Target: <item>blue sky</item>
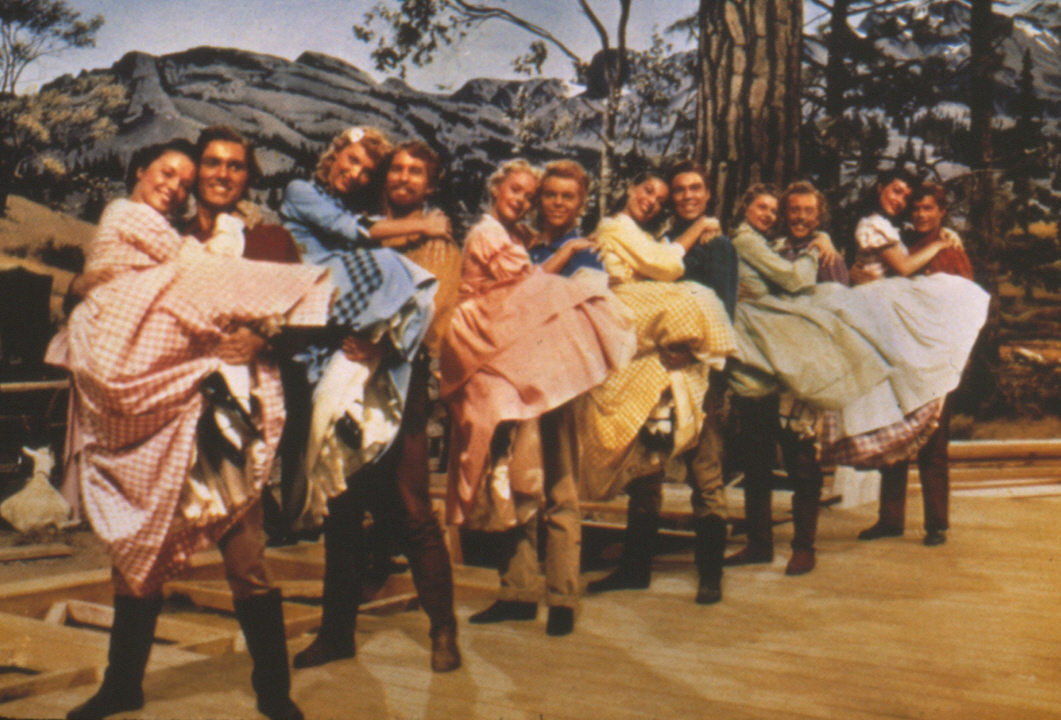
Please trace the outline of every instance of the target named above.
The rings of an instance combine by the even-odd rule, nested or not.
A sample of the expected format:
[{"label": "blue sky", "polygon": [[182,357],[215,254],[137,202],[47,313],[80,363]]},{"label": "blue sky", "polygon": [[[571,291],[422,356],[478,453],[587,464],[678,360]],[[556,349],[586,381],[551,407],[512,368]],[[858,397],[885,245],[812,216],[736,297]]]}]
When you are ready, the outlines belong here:
[{"label": "blue sky", "polygon": [[[110,66],[128,51],[138,50],[160,55],[203,45],[240,48],[294,59],[305,50],[314,50],[344,59],[382,79],[372,68],[368,47],[354,39],[351,28],[375,0],[88,0],[67,0],[86,16],[101,12],[106,21],[95,48],[68,52],[60,57],[44,58],[26,71],[23,85],[42,84],[64,73]],[[526,47],[530,37],[494,20],[477,38],[470,38],[459,47],[440,54],[428,70],[415,70],[409,73],[409,82],[422,90],[455,89],[472,77],[512,77],[511,58]],[[590,55],[598,40],[574,0],[490,0],[550,29],[557,28],[562,40],[581,54]],[[676,19],[697,12],[698,0],[634,0],[629,33],[629,45],[634,48],[648,47],[654,27],[664,28]],[[618,15],[617,0],[590,0],[612,32]],[[570,65],[556,57],[546,68],[547,75],[570,79]],[[674,35],[672,42],[681,44],[685,39]]]}]

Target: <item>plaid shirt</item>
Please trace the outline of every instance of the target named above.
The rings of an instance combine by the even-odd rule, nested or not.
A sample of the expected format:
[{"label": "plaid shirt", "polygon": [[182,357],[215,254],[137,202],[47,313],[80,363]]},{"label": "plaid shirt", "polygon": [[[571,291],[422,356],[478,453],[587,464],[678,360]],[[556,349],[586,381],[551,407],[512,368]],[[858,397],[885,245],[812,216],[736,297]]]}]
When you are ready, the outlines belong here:
[{"label": "plaid shirt", "polygon": [[[301,325],[322,325],[333,289],[323,269],[212,256],[195,244],[186,244],[162,216],[144,204],[120,200],[110,205],[104,214],[86,264],[88,269],[117,268],[118,276],[93,290],[72,315],[63,337],[55,339],[55,348],[65,350],[65,358],[57,358],[72,371],[77,395],[77,421],[81,444],[78,459],[85,512],[110,551],[115,565],[135,592],[148,593],[185,565],[193,551],[220,537],[240,514],[208,527],[187,526],[177,512],[180,495],[195,454],[196,425],[202,410],[199,381],[219,366],[212,350],[227,327],[270,318]],[[266,443],[252,460],[258,487],[265,481],[283,422],[282,392],[275,369],[256,369],[257,391]]]}]

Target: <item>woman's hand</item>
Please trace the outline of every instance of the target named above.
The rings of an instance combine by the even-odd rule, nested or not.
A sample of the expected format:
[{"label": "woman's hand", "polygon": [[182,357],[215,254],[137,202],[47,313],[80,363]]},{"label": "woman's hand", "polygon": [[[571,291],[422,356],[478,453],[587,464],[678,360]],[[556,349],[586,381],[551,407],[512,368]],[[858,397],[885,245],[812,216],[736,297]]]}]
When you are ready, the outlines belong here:
[{"label": "woman's hand", "polygon": [[346,358],[353,362],[368,362],[377,358],[382,354],[382,350],[378,344],[372,342],[363,336],[349,335],[342,341],[342,350]]},{"label": "woman's hand", "polygon": [[808,249],[813,248],[817,248],[820,254],[819,259],[820,264],[826,264],[835,261],[839,256],[838,252],[828,236],[822,233],[817,233],[812,241],[808,244]]},{"label": "woman's hand", "polygon": [[223,334],[215,349],[215,355],[224,362],[233,365],[240,365],[250,363],[262,350],[266,344],[266,339],[245,327],[240,327],[230,332]]},{"label": "woman's hand", "polygon": [[700,234],[698,242],[701,244],[707,244],[716,238],[722,235],[722,230],[721,225],[717,218],[711,217],[703,216],[694,223],[698,228]]},{"label": "woman's hand", "polygon": [[853,286],[861,285],[878,279],[878,276],[862,268],[862,266],[855,264],[849,270],[849,278],[852,285]]},{"label": "woman's hand", "polygon": [[446,240],[452,240],[452,226],[449,218],[445,213],[440,210],[432,210],[424,216],[424,228],[422,232],[425,239],[438,238]]},{"label": "woman's hand", "polygon": [[576,238],[565,243],[561,248],[571,255],[584,250],[596,250],[596,242],[591,238]]},{"label": "woman's hand", "polygon": [[944,242],[946,247],[955,249],[964,250],[964,246],[959,234],[948,228],[941,228],[939,239]]}]

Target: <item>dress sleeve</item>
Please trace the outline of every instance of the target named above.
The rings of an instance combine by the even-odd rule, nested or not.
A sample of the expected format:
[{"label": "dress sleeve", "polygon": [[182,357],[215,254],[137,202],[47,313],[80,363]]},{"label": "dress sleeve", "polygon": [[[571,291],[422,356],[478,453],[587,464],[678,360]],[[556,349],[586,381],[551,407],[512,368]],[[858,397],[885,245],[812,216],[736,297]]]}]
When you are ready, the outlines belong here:
[{"label": "dress sleeve", "polygon": [[329,196],[307,181],[293,181],[287,186],[281,212],[283,216],[302,224],[311,230],[319,239],[336,238],[351,244],[361,244],[369,240],[369,224],[364,216],[344,208],[336,199]]},{"label": "dress sleeve", "polygon": [[855,237],[859,250],[878,251],[900,243],[901,239],[898,230],[889,221],[877,214],[859,220],[855,233]]},{"label": "dress sleeve", "polygon": [[504,280],[526,272],[533,266],[526,250],[511,239],[499,223],[479,223],[470,233],[465,244],[465,253],[466,261],[470,261],[479,267],[487,278],[495,281]]},{"label": "dress sleeve", "polygon": [[625,222],[619,216],[602,220],[595,234],[603,254],[612,254],[641,276],[660,281],[675,281],[680,279],[685,271],[683,260],[685,253],[681,246],[667,242],[658,242],[634,225],[633,221]]},{"label": "dress sleeve", "polygon": [[795,293],[815,285],[818,273],[819,253],[815,247],[792,261],[787,260],[771,248],[763,236],[746,224],[742,224],[732,238],[732,242],[741,260],[757,271],[765,280],[780,287],[786,292]]}]

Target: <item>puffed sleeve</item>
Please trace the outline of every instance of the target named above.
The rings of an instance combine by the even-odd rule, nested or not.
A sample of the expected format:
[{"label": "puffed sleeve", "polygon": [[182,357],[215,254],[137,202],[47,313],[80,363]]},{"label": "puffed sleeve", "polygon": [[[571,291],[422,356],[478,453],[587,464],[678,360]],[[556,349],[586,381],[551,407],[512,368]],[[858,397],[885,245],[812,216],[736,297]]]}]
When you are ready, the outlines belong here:
[{"label": "puffed sleeve", "polygon": [[303,225],[316,235],[323,242],[340,240],[353,244],[360,244],[369,240],[370,225],[365,216],[348,210],[336,199],[326,194],[310,182],[297,180],[290,183],[286,189],[281,211],[282,217]]},{"label": "puffed sleeve", "polygon": [[626,266],[638,275],[660,281],[677,281],[684,275],[684,249],[679,245],[666,242],[658,242],[638,227],[632,219],[619,215],[602,220],[595,233],[601,252],[605,268],[611,276],[626,279],[621,267],[617,267],[617,263]]},{"label": "puffed sleeve", "polygon": [[526,250],[512,240],[499,222],[487,220],[479,223],[470,231],[465,243],[465,260],[479,266],[485,277],[495,281],[504,280],[527,272],[533,266]]},{"label": "puffed sleeve", "polygon": [[875,214],[861,219],[856,228],[855,237],[859,250],[878,251],[900,243],[901,239],[898,229],[890,222],[879,214]]},{"label": "puffed sleeve", "polygon": [[786,292],[795,293],[815,285],[818,273],[819,255],[817,248],[812,248],[792,262],[787,260],[770,247],[765,238],[747,224],[742,224],[733,235],[732,242],[741,260],[753,268],[766,280],[780,287]]}]

